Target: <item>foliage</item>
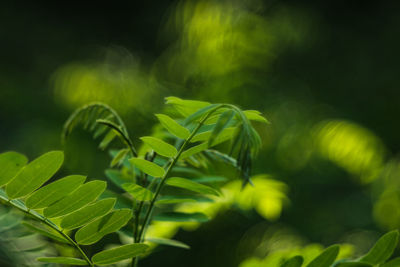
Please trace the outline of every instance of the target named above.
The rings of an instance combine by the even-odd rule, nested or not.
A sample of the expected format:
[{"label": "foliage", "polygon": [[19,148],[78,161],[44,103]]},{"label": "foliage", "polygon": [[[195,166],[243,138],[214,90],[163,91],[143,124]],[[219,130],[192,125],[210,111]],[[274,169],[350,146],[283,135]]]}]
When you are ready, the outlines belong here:
[{"label": "foliage", "polygon": [[[201,177],[197,180],[177,174],[177,169],[184,169],[186,173],[210,166],[213,161],[219,160],[233,166],[238,170],[243,181],[242,187],[251,182],[251,164],[261,145],[261,139],[249,121],[269,122],[259,112],[251,110],[244,111],[237,107],[229,104],[215,104],[169,97],[166,102],[175,108],[180,118],[176,120],[165,114],[156,115],[164,129],[163,138],[152,136],[142,137],[143,145],[138,151],[134,146],[123,121],[113,109],[101,103],[95,103],[82,107],[72,114],[65,124],[62,136],[64,142],[74,128],[81,124],[93,133],[95,138],[104,136],[98,147],[106,149],[117,136],[124,147],[118,151],[112,153],[113,157],[110,166],[115,168],[106,171],[106,175],[114,185],[125,192],[121,194],[112,190],[105,181],[95,180],[85,182],[87,177],[79,175],[72,175],[49,182],[62,165],[64,158],[63,151],[51,151],[28,163],[24,155],[14,152],[6,152],[0,155],[2,170],[0,174],[1,185],[6,187],[0,191],[0,197],[5,204],[11,206],[27,215],[25,224],[32,230],[63,244],[74,247],[82,258],[77,258],[75,253],[63,256],[62,249],[57,253],[61,256],[39,257],[40,262],[70,265],[107,265],[130,259],[133,266],[138,264],[139,257],[150,252],[148,242],[184,248],[189,246],[176,240],[161,238],[146,239],[146,231],[153,220],[179,222],[204,222],[209,220],[208,216],[200,212],[182,212],[174,210],[174,205],[178,203],[204,201],[213,201],[212,197],[217,198],[222,194],[218,183],[219,177]],[[89,257],[81,245],[93,245],[107,235],[115,232],[132,238],[132,243],[122,245],[101,251]],[[164,196],[162,189],[166,186],[177,189]],[[30,224],[31,220],[41,224]]]}]

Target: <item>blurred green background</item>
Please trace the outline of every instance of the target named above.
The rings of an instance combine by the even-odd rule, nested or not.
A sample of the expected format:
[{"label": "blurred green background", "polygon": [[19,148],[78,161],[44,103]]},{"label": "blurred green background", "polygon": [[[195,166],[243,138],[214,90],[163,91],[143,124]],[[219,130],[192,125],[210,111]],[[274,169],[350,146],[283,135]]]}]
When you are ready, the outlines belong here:
[{"label": "blurred green background", "polygon": [[[336,242],[354,245],[354,255],[363,254],[383,232],[400,227],[400,164],[398,156],[400,145],[398,117],[400,113],[400,97],[398,69],[400,40],[398,33],[400,26],[399,1],[238,1],[199,1],[132,1],[128,4],[113,2],[47,3],[8,1],[2,3],[0,10],[1,35],[0,86],[0,151],[13,150],[26,154],[31,159],[47,151],[61,148],[60,136],[63,123],[75,108],[93,101],[102,101],[113,107],[121,114],[134,138],[150,133],[156,119],[152,114],[164,110],[163,98],[172,95],[188,99],[233,103],[243,108],[260,110],[272,123],[268,127],[256,125],[263,139],[263,148],[254,165],[254,174],[266,173],[269,178],[285,183],[280,185],[285,196],[264,200],[267,208],[245,209],[239,204],[220,211],[214,220],[193,231],[179,230],[176,238],[190,244],[191,250],[160,247],[153,256],[142,261],[142,266],[198,266],[237,266],[246,259],[265,256],[281,249],[316,243],[326,246]],[[81,131],[74,134],[65,147],[67,155],[64,172],[85,174],[102,180],[109,160],[108,153],[97,149],[97,141],[92,140],[90,134]]]}]

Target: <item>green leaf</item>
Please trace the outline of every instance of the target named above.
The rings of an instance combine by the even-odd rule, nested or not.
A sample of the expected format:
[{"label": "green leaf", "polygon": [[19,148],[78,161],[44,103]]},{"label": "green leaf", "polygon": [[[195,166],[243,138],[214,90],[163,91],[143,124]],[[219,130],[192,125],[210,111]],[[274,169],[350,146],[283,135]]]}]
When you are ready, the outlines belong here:
[{"label": "green leaf", "polygon": [[245,110],[243,112],[247,118],[249,120],[262,122],[267,124],[271,124],[270,123],[265,117],[261,116],[261,113],[258,111],[254,110]]},{"label": "green leaf", "polygon": [[82,185],[86,178],[85,176],[77,175],[73,175],[60,179],[41,188],[28,197],[26,201],[26,207],[33,209],[38,209],[45,208],[68,195]]},{"label": "green leaf", "polygon": [[103,150],[112,142],[117,135],[115,131],[111,130],[108,131],[110,132],[108,132],[100,143],[99,146],[100,149]]},{"label": "green leaf", "polygon": [[0,154],[0,187],[6,184],[25,166],[28,161],[28,159],[23,155],[16,152],[10,151],[11,152],[7,152]]},{"label": "green leaf", "polygon": [[335,260],[339,252],[339,247],[338,245],[334,245],[327,248],[319,255],[306,266],[309,267],[329,267]]},{"label": "green leaf", "polygon": [[122,227],[129,221],[132,216],[132,211],[129,209],[122,209],[120,210],[116,210],[102,217],[97,219],[78,230],[75,235],[75,240],[80,244],[85,245],[89,245],[97,242],[104,236],[110,233],[117,231]]},{"label": "green leaf", "polygon": [[23,225],[27,228],[32,231],[40,234],[57,241],[62,243],[69,244],[69,241],[59,234],[57,232],[51,231],[42,227],[23,221],[22,224]]},{"label": "green leaf", "polygon": [[149,245],[137,243],[135,244],[124,245],[116,248],[102,251],[94,255],[92,258],[93,263],[97,265],[108,265],[127,259],[133,258],[141,255],[147,250],[148,246]]},{"label": "green leaf", "polygon": [[44,210],[44,216],[51,218],[55,217],[59,217],[70,213],[83,207],[96,200],[106,188],[106,182],[102,181],[95,180],[87,183],[81,186],[76,190],[69,195],[54,204],[50,206]]},{"label": "green leaf", "polygon": [[398,257],[394,259],[389,261],[390,262],[385,263],[379,267],[396,267],[400,266],[400,257]]},{"label": "green leaf", "polygon": [[397,245],[399,236],[399,232],[396,230],[385,234],[378,240],[374,246],[367,254],[360,258],[360,262],[365,262],[373,264],[373,265],[380,264],[386,261],[392,254]]},{"label": "green leaf", "polygon": [[[352,262],[348,262],[344,261],[346,262],[339,262],[334,264],[334,267],[371,267],[374,266],[368,263],[360,262],[350,261]],[[396,266],[398,266],[397,264]]]},{"label": "green leaf", "polygon": [[209,194],[218,196],[219,192],[213,188],[212,187],[197,183],[187,179],[178,177],[171,177],[166,180],[166,184],[170,185],[171,186],[182,188],[199,193],[204,194]]},{"label": "green leaf", "polygon": [[166,104],[171,104],[183,117],[187,117],[192,114],[201,109],[211,104],[208,102],[193,100],[184,100],[180,98],[171,96],[165,98],[166,102]]},{"label": "green leaf", "polygon": [[212,104],[207,106],[206,106],[200,109],[186,118],[184,121],[184,125],[188,125],[190,123],[194,121],[196,121],[200,119],[206,114],[214,108],[218,106],[218,104]]},{"label": "green leaf", "polygon": [[121,149],[116,155],[111,162],[110,166],[113,167],[120,164],[124,159],[127,154],[128,154],[130,150],[128,149]]},{"label": "green leaf", "polygon": [[281,267],[301,267],[303,263],[304,260],[302,256],[298,255],[289,259],[282,264]]},{"label": "green leaf", "polygon": [[180,159],[182,160],[187,158],[193,155],[203,151],[208,148],[208,144],[205,142],[198,145],[192,147],[186,150],[181,154]]},{"label": "green leaf", "polygon": [[185,140],[190,136],[190,134],[189,130],[182,126],[174,120],[168,116],[163,114],[156,114],[156,116],[159,120],[162,126],[166,129],[173,135]]},{"label": "green leaf", "polygon": [[38,188],[54,175],[61,166],[63,162],[64,156],[63,152],[59,151],[51,151],[39,157],[30,163],[21,170],[8,184],[6,188],[6,192],[10,199],[20,198],[29,194]]},{"label": "green leaf", "polygon": [[76,258],[68,257],[41,257],[36,260],[40,262],[53,263],[69,265],[74,265],[85,266],[89,264],[84,260]]},{"label": "green leaf", "polygon": [[203,176],[199,177],[196,177],[191,180],[198,183],[220,183],[228,181],[229,180],[225,177],[219,176]]},{"label": "green leaf", "polygon": [[205,222],[209,221],[209,219],[205,214],[197,212],[195,213],[189,213],[171,212],[167,212],[165,213],[157,214],[154,218],[154,220],[159,221],[181,222]]},{"label": "green leaf", "polygon": [[105,215],[112,210],[116,202],[116,198],[107,198],[99,201],[93,204],[87,206],[70,214],[63,218],[60,224],[61,228],[70,230],[78,228],[88,223],[97,218]]},{"label": "green leaf", "polygon": [[136,158],[132,158],[128,160],[139,169],[145,173],[151,176],[156,177],[163,177],[165,172],[163,168],[152,162],[148,161],[144,159]]},{"label": "green leaf", "polygon": [[189,202],[197,202],[197,200],[193,198],[187,197],[169,196],[163,196],[156,201],[156,205],[174,204],[184,203]]},{"label": "green leaf", "polygon": [[213,129],[210,137],[208,140],[209,147],[210,146],[212,146],[214,142],[214,141],[219,135],[228,125],[230,121],[231,121],[235,114],[234,111],[230,110],[228,110],[221,114],[221,115],[219,119]]},{"label": "green leaf", "polygon": [[167,143],[160,139],[154,137],[148,136],[144,137],[139,138],[145,143],[148,145],[156,152],[160,155],[171,158],[175,156],[177,153],[177,151],[175,147]]},{"label": "green leaf", "polygon": [[159,238],[147,238],[146,241],[157,244],[162,245],[164,245],[176,247],[186,249],[190,249],[190,246],[180,241],[171,239]]},{"label": "green leaf", "polygon": [[142,201],[150,201],[153,197],[154,194],[149,190],[139,185],[132,183],[126,183],[122,185],[123,189],[130,194],[130,195],[137,200]]}]

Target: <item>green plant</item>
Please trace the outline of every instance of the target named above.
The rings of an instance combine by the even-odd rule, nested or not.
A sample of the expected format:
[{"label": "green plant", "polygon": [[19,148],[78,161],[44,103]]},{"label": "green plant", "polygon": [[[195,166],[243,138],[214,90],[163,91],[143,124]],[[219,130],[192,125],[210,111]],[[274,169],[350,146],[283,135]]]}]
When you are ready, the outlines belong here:
[{"label": "green plant", "polygon": [[400,266],[400,257],[389,260],[398,244],[399,235],[398,231],[391,231],[381,237],[369,251],[364,255],[356,259],[343,258],[340,255],[341,246],[337,245],[333,245],[322,251],[307,251],[306,249],[300,250],[289,250],[282,252],[277,252],[267,256],[265,259],[261,259],[252,258],[245,261],[239,266],[242,267],[314,267],[372,267],[376,266],[383,267],[395,267]]},{"label": "green plant", "polygon": [[[62,136],[63,142],[75,127],[82,125],[93,133],[95,138],[104,135],[99,147],[104,150],[117,137],[124,146],[120,150],[112,151],[111,169],[106,171],[107,178],[120,189],[112,191],[105,181],[94,180],[85,183],[86,177],[78,175],[72,175],[46,184],[62,165],[65,154],[60,151],[49,152],[27,164],[28,160],[24,155],[14,152],[6,152],[0,155],[0,188],[0,197],[4,203],[25,213],[31,222],[24,222],[27,227],[61,244],[62,251],[66,245],[72,246],[80,255],[77,259],[74,253],[69,253],[74,257],[42,257],[37,259],[43,262],[74,265],[108,265],[130,259],[132,266],[138,266],[139,256],[149,253],[148,242],[187,248],[186,244],[172,239],[146,239],[146,232],[153,219],[177,222],[204,222],[208,220],[207,216],[199,212],[191,213],[175,211],[169,205],[197,201],[210,201],[221,193],[217,184],[221,177],[197,177],[192,174],[208,167],[215,161],[221,161],[236,168],[243,180],[243,187],[250,182],[251,163],[261,145],[261,139],[249,121],[269,122],[259,112],[252,110],[244,111],[234,105],[226,104],[212,104],[200,101],[184,100],[174,97],[168,97],[166,102],[174,108],[178,121],[164,114],[156,115],[164,130],[157,131],[151,136],[141,137],[143,143],[138,150],[134,144],[123,121],[113,109],[102,103],[89,104],[75,111],[65,124]],[[131,237],[131,243],[101,251],[90,257],[81,246],[94,244],[105,236],[116,231],[126,237]],[[170,195],[163,194],[163,189],[168,186]],[[117,190],[124,190],[122,194]]]}]

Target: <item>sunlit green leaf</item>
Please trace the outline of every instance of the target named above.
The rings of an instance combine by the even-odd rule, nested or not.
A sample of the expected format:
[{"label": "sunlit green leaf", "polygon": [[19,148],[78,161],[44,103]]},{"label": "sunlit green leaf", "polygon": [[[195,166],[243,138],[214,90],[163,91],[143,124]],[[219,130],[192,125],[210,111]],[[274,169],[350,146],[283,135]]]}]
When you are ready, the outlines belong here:
[{"label": "sunlit green leaf", "polygon": [[302,256],[298,255],[289,259],[282,264],[281,267],[301,267],[303,263],[304,260]]},{"label": "sunlit green leaf", "polygon": [[247,118],[248,119],[253,121],[257,121],[262,122],[267,124],[271,124],[270,123],[266,118],[262,116],[260,112],[255,110],[245,110],[243,112]]},{"label": "sunlit green leaf", "polygon": [[49,263],[53,263],[69,265],[74,265],[85,266],[89,264],[84,260],[76,258],[66,257],[39,257],[41,258],[37,258],[37,261]]},{"label": "sunlit green leaf", "polygon": [[103,216],[109,212],[114,206],[116,202],[116,198],[107,198],[99,201],[93,204],[87,206],[68,215],[62,219],[60,226],[64,229],[69,229],[69,230],[78,228],[86,224],[99,217]]},{"label": "sunlit green leaf", "polygon": [[188,179],[177,177],[172,177],[167,179],[166,184],[167,184],[171,186],[182,188],[203,194],[209,194],[218,196],[219,195],[218,191],[213,188],[212,187],[197,183],[192,181]]},{"label": "sunlit green leaf", "polygon": [[165,245],[170,246],[177,247],[185,249],[190,249],[190,246],[180,241],[171,239],[159,238],[147,238],[146,241],[157,244],[161,245]]},{"label": "sunlit green leaf", "polygon": [[127,183],[122,185],[123,189],[129,193],[134,198],[137,200],[142,201],[150,201],[153,197],[153,193],[149,190],[136,184],[131,183]]},{"label": "sunlit green leaf", "polygon": [[145,143],[148,145],[156,152],[160,155],[171,158],[175,156],[177,153],[177,151],[175,147],[167,143],[160,139],[154,137],[148,136],[144,137],[139,138]]},{"label": "sunlit green leaf", "polygon": [[133,258],[141,255],[147,250],[148,246],[148,245],[144,244],[140,244],[136,243],[137,244],[133,244],[125,245],[115,248],[107,250],[102,251],[94,255],[92,258],[93,263],[97,265],[108,265],[127,259]]},{"label": "sunlit green leaf", "polygon": [[102,181],[95,180],[87,183],[81,186],[76,190],[69,195],[54,204],[50,206],[44,210],[44,215],[50,218],[62,216],[70,213],[83,207],[96,200],[106,188],[106,182]]},{"label": "sunlit green leaf", "polygon": [[39,157],[24,167],[7,185],[6,190],[7,195],[11,198],[19,198],[29,194],[38,188],[54,175],[61,166],[63,162],[64,158],[63,152],[59,151],[53,151],[45,154]]},{"label": "sunlit green leaf", "polygon": [[151,176],[156,177],[161,177],[163,176],[165,172],[163,168],[152,162],[148,161],[144,159],[136,158],[132,158],[128,160],[139,169],[145,173]]},{"label": "sunlit green leaf", "polygon": [[190,135],[190,134],[189,130],[182,126],[174,120],[168,116],[163,114],[156,114],[156,115],[160,122],[162,126],[166,129],[172,134],[182,139],[187,139]]},{"label": "sunlit green leaf", "polygon": [[18,172],[20,170],[25,166],[28,160],[25,156],[21,154],[16,152],[11,151],[9,152],[1,153],[0,156],[0,187],[8,183]]},{"label": "sunlit green leaf", "polygon": [[174,107],[183,117],[187,117],[192,114],[204,107],[208,106],[211,104],[208,102],[192,100],[184,100],[180,98],[171,96],[165,98],[166,102],[166,104],[170,104],[174,106]]},{"label": "sunlit green leaf", "polygon": [[86,176],[76,175],[73,175],[60,179],[41,188],[28,197],[26,201],[26,206],[32,209],[38,209],[45,208],[49,206],[59,200],[63,198],[75,190],[86,180]]},{"label": "sunlit green leaf", "polygon": [[89,245],[97,242],[104,236],[110,233],[114,232],[118,230],[126,224],[130,219],[132,215],[132,211],[129,209],[122,209],[120,210],[116,210],[100,218],[99,218],[83,227],[78,230],[75,235],[75,238],[78,243],[84,245]]},{"label": "sunlit green leaf", "polygon": [[205,222],[209,221],[209,219],[205,214],[197,212],[195,213],[189,213],[171,212],[167,212],[165,213],[157,214],[154,218],[154,220],[159,221],[181,222]]},{"label": "sunlit green leaf", "polygon": [[378,240],[374,246],[367,254],[360,258],[360,261],[370,263],[374,265],[382,263],[386,261],[392,254],[397,245],[399,236],[399,232],[396,230],[385,234]]},{"label": "sunlit green leaf", "polygon": [[331,265],[335,260],[339,252],[339,247],[338,245],[334,245],[327,248],[319,255],[306,266],[309,267],[330,267]]}]

